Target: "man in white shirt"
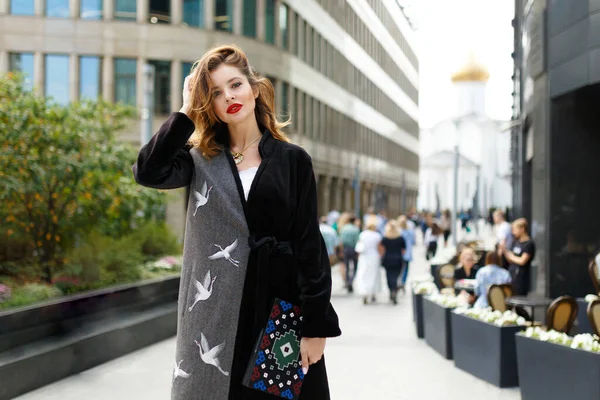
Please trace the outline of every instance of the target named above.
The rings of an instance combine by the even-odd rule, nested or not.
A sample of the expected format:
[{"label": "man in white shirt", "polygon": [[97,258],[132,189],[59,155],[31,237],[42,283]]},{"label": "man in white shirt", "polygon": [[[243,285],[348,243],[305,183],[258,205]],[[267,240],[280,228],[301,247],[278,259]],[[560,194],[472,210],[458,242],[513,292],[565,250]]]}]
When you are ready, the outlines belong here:
[{"label": "man in white shirt", "polygon": [[494,223],[495,223],[494,227],[498,245],[501,250],[507,245],[507,241],[510,241],[512,235],[511,228],[511,224],[506,221],[505,215],[503,211],[499,209],[496,209],[493,214]]}]

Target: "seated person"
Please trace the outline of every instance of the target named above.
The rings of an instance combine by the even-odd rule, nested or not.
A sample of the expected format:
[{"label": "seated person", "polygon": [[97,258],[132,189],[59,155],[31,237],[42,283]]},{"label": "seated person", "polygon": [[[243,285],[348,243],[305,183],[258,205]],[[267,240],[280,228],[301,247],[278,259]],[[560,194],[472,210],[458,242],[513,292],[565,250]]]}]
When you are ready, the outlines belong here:
[{"label": "seated person", "polygon": [[475,265],[476,259],[476,254],[474,250],[469,247],[465,247],[460,254],[460,266],[455,270],[454,275],[455,281],[466,279],[475,279],[479,266]]},{"label": "seated person", "polygon": [[511,275],[507,270],[499,266],[501,259],[499,255],[495,252],[489,252],[486,257],[484,268],[480,268],[476,274],[476,278],[475,295],[477,298],[473,307],[480,308],[485,308],[489,306],[487,296],[487,292],[489,287],[494,284],[506,284],[511,283]]}]

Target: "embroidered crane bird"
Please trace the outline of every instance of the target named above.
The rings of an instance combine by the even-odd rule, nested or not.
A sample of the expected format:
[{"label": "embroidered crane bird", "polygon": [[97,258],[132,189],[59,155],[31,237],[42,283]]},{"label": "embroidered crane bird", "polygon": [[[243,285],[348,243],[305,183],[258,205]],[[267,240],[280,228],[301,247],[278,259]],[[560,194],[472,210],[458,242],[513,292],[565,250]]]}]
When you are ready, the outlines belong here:
[{"label": "embroidered crane bird", "polygon": [[216,276],[211,279],[210,269],[205,276],[204,280],[202,284],[199,281],[195,280],[196,289],[197,291],[195,295],[194,303],[190,306],[188,310],[192,311],[193,307],[200,301],[207,300],[211,296],[214,283]]},{"label": "embroidered crane bird", "polygon": [[231,252],[232,252],[236,249],[238,244],[238,240],[236,239],[232,244],[228,246],[224,249],[219,245],[217,244],[213,244],[220,249],[220,251],[211,256],[207,257],[211,260],[215,260],[218,259],[223,258],[227,260],[236,266],[239,266],[239,261],[234,260],[231,256]]},{"label": "embroidered crane bird", "polygon": [[218,370],[226,376],[229,376],[229,372],[223,371],[220,365],[220,361],[218,356],[223,349],[226,342],[224,342],[217,346],[211,348],[204,334],[201,332],[201,343],[195,340],[195,343],[198,345],[201,359],[204,363],[215,366]]},{"label": "embroidered crane bird", "polygon": [[189,378],[191,374],[189,373],[187,373],[180,368],[180,366],[183,360],[182,360],[178,362],[180,363],[175,362],[173,373],[173,381],[172,379],[173,383],[177,377],[180,377],[185,379]]},{"label": "embroidered crane bird", "polygon": [[205,181],[202,187],[200,192],[196,191],[195,192],[196,204],[196,208],[194,213],[193,216],[195,216],[197,211],[199,207],[203,206],[208,203],[209,198],[209,194],[212,188],[213,188],[211,185],[211,187],[207,189],[207,182]]}]

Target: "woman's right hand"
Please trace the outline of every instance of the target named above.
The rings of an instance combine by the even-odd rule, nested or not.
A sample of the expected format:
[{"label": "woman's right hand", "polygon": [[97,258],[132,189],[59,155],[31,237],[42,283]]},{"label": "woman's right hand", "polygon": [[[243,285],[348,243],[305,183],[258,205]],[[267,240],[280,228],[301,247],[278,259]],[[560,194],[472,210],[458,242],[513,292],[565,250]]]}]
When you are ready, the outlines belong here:
[{"label": "woman's right hand", "polygon": [[185,78],[184,82],[182,95],[183,101],[183,105],[181,109],[180,108],[180,112],[185,114],[188,115],[190,102],[191,92],[190,83],[191,75],[189,75]]}]

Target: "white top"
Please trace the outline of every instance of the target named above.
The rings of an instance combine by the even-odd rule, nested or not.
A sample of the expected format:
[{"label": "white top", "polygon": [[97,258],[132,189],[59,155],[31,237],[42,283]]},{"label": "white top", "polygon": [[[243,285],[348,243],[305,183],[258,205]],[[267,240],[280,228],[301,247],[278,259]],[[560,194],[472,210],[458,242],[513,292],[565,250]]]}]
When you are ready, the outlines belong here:
[{"label": "white top", "polygon": [[246,200],[248,200],[248,197],[251,186],[258,169],[258,167],[253,167],[239,172],[240,179],[243,187],[244,195]]},{"label": "white top", "polygon": [[431,243],[432,242],[437,242],[439,237],[439,235],[433,235],[432,233],[432,229],[430,228],[428,228],[425,233],[424,239],[424,243],[427,244]]},{"label": "white top", "polygon": [[383,238],[381,234],[375,231],[367,230],[361,232],[359,236],[359,240],[364,246],[364,250],[359,254],[370,256],[379,256],[378,248],[378,244],[380,243]]},{"label": "white top", "polygon": [[506,221],[504,221],[501,223],[496,225],[496,236],[498,241],[506,240],[508,237],[512,232],[511,224]]}]

